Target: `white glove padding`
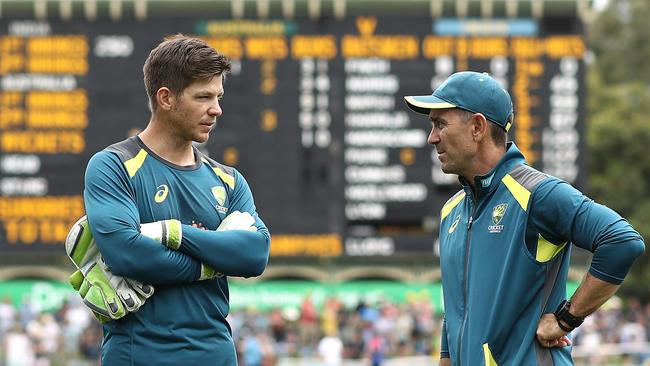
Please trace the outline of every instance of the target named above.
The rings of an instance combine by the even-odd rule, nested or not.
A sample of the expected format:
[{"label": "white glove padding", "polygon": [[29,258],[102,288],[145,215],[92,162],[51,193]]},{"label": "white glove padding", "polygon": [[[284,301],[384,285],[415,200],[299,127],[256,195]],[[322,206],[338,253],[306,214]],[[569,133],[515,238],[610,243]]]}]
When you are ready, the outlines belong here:
[{"label": "white glove padding", "polygon": [[[96,315],[98,319],[102,322],[123,317],[129,312],[135,312],[141,307],[145,300],[153,295],[154,291],[153,286],[143,284],[138,281],[115,275],[108,269],[97,247],[88,224],[87,217],[83,216],[73,226],[67,236],[65,244],[67,254],[78,269],[70,278],[71,285],[79,292],[85,303]],[[119,298],[120,305],[115,301]]]},{"label": "white glove padding", "polygon": [[112,274],[112,273],[106,265],[102,257],[98,256],[96,260],[99,267],[103,270],[110,282],[111,286],[117,293],[125,307],[130,312],[135,312],[144,304],[145,300],[152,296],[154,293],[154,286],[144,284],[136,280]]},{"label": "white glove padding", "polygon": [[[217,231],[241,230],[256,231],[258,229],[254,226],[255,220],[250,213],[246,212],[235,211],[231,213],[224,219],[216,230]],[[205,264],[202,264],[201,269],[201,274],[199,280],[206,280],[223,276],[223,274],[218,272],[211,267]]]},{"label": "white glove padding", "polygon": [[224,219],[216,230],[219,231],[240,230],[244,230],[256,232],[257,228],[254,226],[255,222],[255,218],[251,214],[246,212],[235,211],[231,213]]},{"label": "white glove padding", "polygon": [[171,219],[169,220],[165,220],[149,223],[141,224],[140,228],[141,234],[158,241],[167,247],[173,250],[179,250],[182,240],[182,227],[181,222],[175,219]]}]

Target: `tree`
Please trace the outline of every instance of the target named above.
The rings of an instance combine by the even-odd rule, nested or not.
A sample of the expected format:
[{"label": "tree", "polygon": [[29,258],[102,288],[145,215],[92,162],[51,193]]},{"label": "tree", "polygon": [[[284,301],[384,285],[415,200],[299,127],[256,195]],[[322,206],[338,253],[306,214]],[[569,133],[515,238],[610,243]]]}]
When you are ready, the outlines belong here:
[{"label": "tree", "polygon": [[[587,150],[589,165],[588,193],[596,200],[614,209],[629,220],[645,239],[650,238],[650,118],[650,62],[650,44],[648,40],[650,33],[650,3],[645,0],[610,1],[609,7],[598,16],[588,29],[588,42],[594,56],[588,71],[588,86],[589,94],[587,106],[588,121],[587,128]],[[644,255],[635,263],[622,291],[634,294],[646,300],[650,299],[650,286],[647,280],[650,276],[650,255]]]}]

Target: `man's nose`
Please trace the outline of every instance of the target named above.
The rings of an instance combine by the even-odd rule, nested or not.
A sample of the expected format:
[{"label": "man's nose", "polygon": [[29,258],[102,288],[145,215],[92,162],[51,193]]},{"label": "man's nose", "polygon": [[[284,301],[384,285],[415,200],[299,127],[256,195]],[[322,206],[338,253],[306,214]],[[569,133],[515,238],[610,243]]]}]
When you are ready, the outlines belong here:
[{"label": "man's nose", "polygon": [[433,145],[435,145],[440,142],[440,137],[435,128],[432,128],[427,140],[428,144]]},{"label": "man's nose", "polygon": [[208,114],[211,116],[220,117],[218,116],[222,115],[222,110],[218,101],[215,104],[208,109]]}]

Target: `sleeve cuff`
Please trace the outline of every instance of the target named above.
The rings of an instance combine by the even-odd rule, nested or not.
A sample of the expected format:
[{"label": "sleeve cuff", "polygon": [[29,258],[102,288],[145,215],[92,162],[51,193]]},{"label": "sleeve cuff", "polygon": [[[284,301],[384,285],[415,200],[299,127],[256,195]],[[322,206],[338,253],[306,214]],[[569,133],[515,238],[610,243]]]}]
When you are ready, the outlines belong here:
[{"label": "sleeve cuff", "polygon": [[623,279],[606,274],[590,266],[589,273],[592,275],[597,278],[601,280],[612,284],[619,285],[623,282]]}]

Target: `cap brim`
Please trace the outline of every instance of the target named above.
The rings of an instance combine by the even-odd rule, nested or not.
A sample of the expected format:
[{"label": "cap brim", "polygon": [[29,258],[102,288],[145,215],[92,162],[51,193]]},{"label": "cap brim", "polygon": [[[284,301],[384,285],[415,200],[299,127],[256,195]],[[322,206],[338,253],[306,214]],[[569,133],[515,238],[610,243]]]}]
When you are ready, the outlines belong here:
[{"label": "cap brim", "polygon": [[443,109],[456,108],[457,106],[432,95],[425,95],[423,96],[405,96],[404,98],[406,103],[410,109],[418,113],[424,114],[428,115],[432,109]]}]

